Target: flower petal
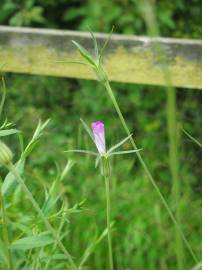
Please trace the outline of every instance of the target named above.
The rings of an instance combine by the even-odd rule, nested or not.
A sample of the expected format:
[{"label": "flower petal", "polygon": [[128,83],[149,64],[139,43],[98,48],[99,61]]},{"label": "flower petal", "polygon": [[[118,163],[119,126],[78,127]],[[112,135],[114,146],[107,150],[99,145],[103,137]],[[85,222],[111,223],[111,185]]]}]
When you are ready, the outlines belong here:
[{"label": "flower petal", "polygon": [[98,150],[99,153],[101,154],[105,154],[106,152],[105,137],[105,133],[104,124],[102,122],[98,121],[97,122],[93,122],[91,125],[92,131],[93,131],[94,141]]}]

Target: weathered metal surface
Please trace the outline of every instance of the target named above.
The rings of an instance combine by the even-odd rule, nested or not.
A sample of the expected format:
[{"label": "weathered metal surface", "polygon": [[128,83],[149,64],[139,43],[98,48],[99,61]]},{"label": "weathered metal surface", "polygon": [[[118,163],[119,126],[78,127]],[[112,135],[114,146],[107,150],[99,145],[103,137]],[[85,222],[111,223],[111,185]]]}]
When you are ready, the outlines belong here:
[{"label": "weathered metal surface", "polygon": [[[179,87],[195,88],[202,89],[202,41],[198,40],[159,38],[153,39],[146,37],[119,35],[112,35],[109,45],[105,52],[104,63],[108,72],[110,79],[114,81],[145,84],[161,85],[165,84],[161,66],[158,59],[158,56],[154,48],[155,42],[159,42],[165,53],[167,58],[167,63],[172,79],[173,85]],[[58,60],[75,60],[81,58],[70,40],[75,40],[80,43],[88,49],[92,51],[92,41],[90,35],[84,32],[23,28],[0,26],[0,63],[5,64],[3,70],[7,72],[12,72],[56,76],[77,78],[94,79],[94,74],[89,69],[82,65],[57,63]],[[95,36],[101,46],[108,35],[97,33]]]}]

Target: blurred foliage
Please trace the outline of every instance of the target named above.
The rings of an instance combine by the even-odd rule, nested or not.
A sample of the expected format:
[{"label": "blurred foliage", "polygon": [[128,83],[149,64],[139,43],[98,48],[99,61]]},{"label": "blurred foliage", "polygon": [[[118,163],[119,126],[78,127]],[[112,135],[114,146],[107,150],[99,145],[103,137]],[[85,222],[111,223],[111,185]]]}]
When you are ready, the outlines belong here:
[{"label": "blurred foliage", "polygon": [[[94,31],[109,32],[114,24],[115,28],[115,32],[120,33],[142,35],[146,33],[145,24],[139,9],[140,2],[137,0],[116,0],[110,1],[106,0],[100,1],[88,0],[84,1],[80,0],[60,0],[56,1],[52,0],[2,0],[0,4],[0,23],[18,26],[50,27],[64,29],[78,29],[86,31],[87,27],[90,26]],[[202,14],[200,6],[201,2],[200,0],[191,0],[188,2],[185,0],[178,0],[174,1],[165,0],[161,1],[156,1],[156,12],[162,36],[165,36],[195,38],[202,38],[202,30],[201,26],[202,20]]]},{"label": "blurred foliage", "polygon": [[[36,197],[41,182],[48,183],[55,172],[54,167],[55,160],[64,162],[65,156],[61,151],[70,148],[93,147],[88,140],[80,125],[79,120],[80,116],[88,122],[97,119],[103,120],[106,124],[107,141],[109,145],[114,144],[125,136],[112,105],[103,88],[95,81],[74,80],[24,75],[7,74],[8,96],[6,107],[6,114],[9,119],[16,123],[28,138],[32,132],[39,118],[52,118],[48,133],[30,159],[28,174],[36,191]],[[117,229],[114,233],[114,244],[116,251],[116,269],[176,270],[176,262],[173,254],[174,230],[155,193],[143,174],[138,162],[129,157],[119,158],[114,159],[113,196],[113,214]],[[100,1],[88,0],[84,1],[80,0],[0,0],[0,23],[5,25],[22,26],[88,31],[88,25],[95,32],[109,32],[114,24],[116,33],[140,35],[146,35],[146,27],[138,6],[140,1],[136,0],[104,0]],[[171,181],[168,166],[168,152],[166,114],[165,110],[166,98],[165,89],[161,87],[113,83],[119,103],[139,146],[144,148],[144,157],[159,185],[162,191],[170,202]],[[68,179],[68,186],[67,195],[71,205],[83,198],[87,198],[87,211],[72,220],[69,237],[72,242],[72,250],[75,256],[79,256],[82,249],[90,240],[96,223],[104,228],[105,222],[103,184],[98,177],[91,158],[71,155],[77,162]],[[189,236],[196,252],[201,253],[202,247],[197,241],[200,237],[198,229],[201,224],[199,212],[200,208],[201,189],[199,183],[202,173],[201,150],[190,141],[184,134],[180,132],[180,169],[182,185],[182,216],[184,233]],[[200,0],[178,0],[174,1],[166,0],[156,2],[157,17],[162,36],[184,38],[202,38],[202,16]],[[177,96],[178,102],[178,120],[194,137],[202,141],[201,127],[202,123],[202,95],[200,91],[180,89]],[[92,269],[98,270],[107,269],[103,257],[107,251],[104,243],[97,248],[91,259]],[[191,260],[186,264],[192,266]],[[18,148],[12,141],[14,148]]]}]

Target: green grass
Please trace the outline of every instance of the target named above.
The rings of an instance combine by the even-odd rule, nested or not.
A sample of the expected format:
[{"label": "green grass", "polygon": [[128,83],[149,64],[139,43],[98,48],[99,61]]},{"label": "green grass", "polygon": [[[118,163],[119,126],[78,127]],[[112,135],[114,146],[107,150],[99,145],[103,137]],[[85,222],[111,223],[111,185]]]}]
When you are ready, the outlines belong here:
[{"label": "green grass", "polygon": [[[63,150],[74,148],[81,148],[94,150],[93,146],[86,133],[79,124],[79,117],[84,115],[88,122],[99,118],[99,110],[102,110],[102,99],[97,101],[97,107],[93,108],[84,105],[78,118],[72,113],[65,118],[61,117],[66,114],[66,108],[60,108],[51,115],[51,103],[46,107],[38,108],[33,104],[28,102],[24,107],[25,111],[22,115],[22,120],[18,120],[20,129],[26,131],[25,144],[36,126],[35,122],[28,122],[23,120],[24,116],[33,118],[27,114],[31,105],[40,116],[42,108],[44,117],[47,114],[53,118],[39,142],[27,161],[25,173],[26,182],[40,206],[44,209],[45,189],[54,199],[57,194],[61,194],[54,207],[46,208],[51,224],[56,228],[61,228],[61,235],[65,234],[63,241],[78,265],[81,261],[87,246],[92,253],[86,262],[87,269],[107,269],[107,261],[108,253],[106,247],[106,234],[97,245],[96,241],[106,228],[104,184],[103,179],[94,167],[94,159],[88,156],[80,156],[73,154],[67,156],[76,162],[63,179],[57,185],[58,170],[53,161],[57,159],[61,171],[66,159]],[[175,246],[175,230],[156,193],[137,161],[129,156],[115,156],[112,161],[113,173],[111,180],[112,219],[115,223],[112,231],[115,269],[137,268],[142,269],[176,269]],[[46,230],[29,203],[26,197],[18,187],[6,199],[7,204],[6,211],[8,222],[10,241],[15,243],[20,238],[38,235]],[[181,188],[183,196],[181,211],[181,227],[188,238],[195,252],[200,257],[201,243],[197,233],[192,233],[201,225],[200,214],[200,197],[192,191],[192,183],[184,180],[194,178],[194,173],[186,162],[181,172],[184,176]],[[161,190],[168,201],[172,203],[170,192],[172,186],[166,164],[168,164],[167,151],[162,152],[162,146],[158,142],[159,148],[155,150],[154,136],[145,140],[145,136],[137,134],[138,144],[144,148],[144,155],[149,166],[156,179]],[[50,268],[63,269],[66,263],[56,243],[54,248],[52,244],[43,247],[20,251],[16,249],[12,251],[16,265],[23,264],[24,259],[27,264],[27,270],[32,266],[42,270],[48,264]],[[122,129],[111,109],[110,114],[104,110],[101,120],[106,120],[106,132],[108,145],[116,143],[123,137]],[[92,95],[88,97],[87,87],[95,86],[94,82],[90,83],[84,82],[80,95],[85,104],[85,98],[92,102]],[[7,138],[6,140],[15,152],[14,161],[19,158],[19,145],[17,148],[17,137]],[[159,136],[160,127],[155,131],[151,130],[148,134],[158,134],[164,148],[167,129]],[[189,254],[185,250],[185,259],[187,270],[193,266],[193,262]],[[13,102],[11,98],[15,90],[10,88],[6,105]],[[155,118],[151,121],[149,117],[144,122],[148,125],[155,124]],[[95,95],[99,96],[104,90],[97,86]],[[65,211],[59,213],[63,202],[65,202]],[[150,94],[143,99],[145,103],[151,99]],[[124,149],[129,150],[131,145],[125,144]],[[17,104],[9,110],[17,111]],[[137,117],[141,118],[144,114],[140,111]],[[5,175],[5,171],[1,169],[1,176]],[[63,124],[58,120],[59,118],[64,119]],[[48,90],[42,89],[45,96]],[[43,259],[48,256],[48,261]],[[130,120],[129,125],[133,126]],[[12,202],[12,207],[8,205]]]},{"label": "green grass", "polygon": [[[33,76],[8,77],[8,94],[3,113],[4,119],[6,114],[17,122],[17,126],[23,133],[24,145],[28,144],[37,125],[37,119],[51,117],[51,121],[27,160],[24,175],[28,187],[53,226],[59,229],[60,235],[64,235],[63,242],[78,266],[86,256],[85,266],[89,269],[108,269],[107,259],[108,257],[106,232],[105,193],[104,181],[94,166],[94,158],[85,155],[65,154],[63,150],[79,148],[95,151],[94,146],[80,123],[79,118],[83,117],[88,122],[97,119],[103,120],[106,124],[107,145],[112,145],[121,140],[124,136],[122,128],[102,87],[93,82],[78,82],[80,90],[72,95],[71,86],[59,97],[53,86],[54,91],[46,88],[46,78]],[[129,156],[114,156],[112,161],[113,173],[111,179],[111,199],[112,209],[111,218],[114,222],[112,233],[115,269],[176,269],[175,236],[175,229],[152,186],[137,160]],[[141,91],[145,101],[138,100],[140,93],[135,86],[123,85],[118,94],[121,108],[126,116],[131,130],[135,135],[138,145],[142,146],[145,160],[154,176],[161,191],[175,212],[172,195],[172,181],[170,180],[166,121],[166,113],[161,104],[157,107],[160,97],[162,102],[166,100],[165,91]],[[181,133],[180,158],[184,161],[180,171],[181,179],[181,228],[191,244],[196,255],[200,258],[201,243],[199,235],[201,220],[200,216],[201,206],[200,193],[194,191],[197,187],[197,168],[195,164],[195,159],[191,158],[187,161],[185,157],[194,153],[198,156],[200,149]],[[15,245],[19,239],[34,236],[44,237],[46,229],[20,188],[15,186],[5,198],[6,212],[9,231],[9,241]],[[54,243],[40,247],[26,250],[12,249],[12,256],[16,267],[26,265],[26,269],[33,267],[40,269],[48,268],[55,269],[63,269],[67,264],[58,246],[50,236],[46,236],[44,241]],[[19,160],[20,148],[16,134],[3,138],[12,149],[15,154],[14,161]],[[75,163],[63,178],[59,177],[65,166],[67,157],[73,159]],[[184,257],[186,269],[190,269],[194,264],[190,254],[185,250]],[[49,79],[49,83],[57,85],[66,85],[66,80],[58,79]],[[19,100],[13,98],[18,96],[17,85],[23,85]],[[188,110],[181,105],[178,111],[181,115]],[[36,84],[40,86],[40,95],[33,91]],[[130,150],[130,144],[126,142],[122,150]],[[6,176],[6,171],[1,167],[1,177]],[[189,93],[184,92],[185,97],[190,100]],[[192,97],[192,102],[197,102],[197,98]],[[27,96],[27,89],[32,89]],[[135,100],[128,99],[132,95]],[[118,84],[112,84],[115,89]],[[151,111],[156,114],[151,117]],[[152,97],[153,104],[149,103]],[[92,97],[92,89],[95,89]]]}]

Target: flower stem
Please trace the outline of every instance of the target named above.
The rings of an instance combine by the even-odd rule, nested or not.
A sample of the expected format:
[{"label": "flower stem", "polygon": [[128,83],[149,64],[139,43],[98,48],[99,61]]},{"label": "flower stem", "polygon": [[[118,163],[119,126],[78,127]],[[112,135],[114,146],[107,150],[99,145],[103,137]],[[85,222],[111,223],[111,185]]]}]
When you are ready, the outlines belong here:
[{"label": "flower stem", "polygon": [[77,268],[71,256],[61,241],[55,230],[44,215],[38,204],[34,198],[32,194],[29,190],[25,184],[23,180],[15,168],[15,166],[11,163],[7,166],[10,171],[15,177],[18,182],[21,186],[23,190],[32,204],[33,206],[33,207],[40,217],[44,223],[48,230],[52,235],[55,240],[62,251],[66,256],[67,259],[72,268],[72,270],[77,270]]},{"label": "flower stem", "polygon": [[5,211],[3,197],[1,191],[0,192],[0,203],[2,211],[2,219],[3,227],[2,232],[3,230],[3,236],[4,242],[7,248],[7,254],[8,260],[9,270],[12,270],[13,269],[12,256],[10,248],[9,236],[7,224],[6,217],[6,213]]},{"label": "flower stem", "polygon": [[[161,200],[171,219],[182,238],[193,259],[198,264],[198,260],[191,246],[185,236],[179,225],[168,204],[160,190],[149,170],[149,169],[144,161],[140,152],[136,152],[137,157],[139,160],[148,178],[152,184]],[[109,81],[105,81],[104,85],[110,97],[118,115],[128,137],[131,133],[128,127],[121,111],[118,104],[111,87]],[[130,141],[134,149],[136,150],[138,149],[134,140],[131,136]]]},{"label": "flower stem", "polygon": [[111,220],[110,213],[111,208],[110,203],[110,190],[109,177],[105,176],[105,181],[106,197],[106,209],[107,225],[108,243],[109,259],[110,270],[113,270],[113,261],[112,246],[111,233],[110,218]]}]

